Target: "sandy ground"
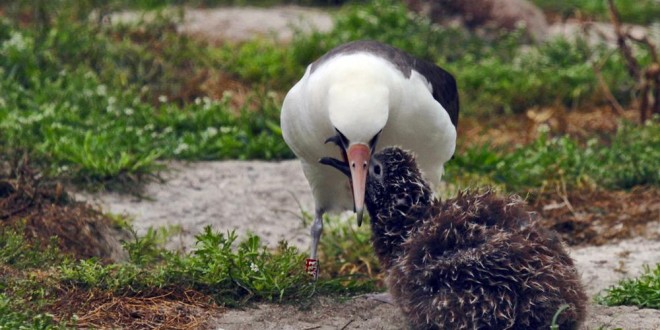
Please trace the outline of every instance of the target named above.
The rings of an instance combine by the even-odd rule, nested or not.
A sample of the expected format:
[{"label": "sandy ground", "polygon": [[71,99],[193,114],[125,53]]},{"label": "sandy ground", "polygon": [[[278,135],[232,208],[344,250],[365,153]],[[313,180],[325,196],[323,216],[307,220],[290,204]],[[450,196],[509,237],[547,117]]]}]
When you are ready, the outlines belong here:
[{"label": "sandy ground", "polygon": [[[79,195],[79,197],[96,202],[107,211],[134,216],[134,225],[140,235],[150,227],[178,226],[181,232],[174,236],[168,246],[172,248],[188,250],[193,247],[195,235],[208,225],[220,231],[235,230],[241,235],[251,231],[261,236],[272,247],[282,238],[304,250],[308,249],[309,235],[301,220],[301,210],[310,211],[314,208],[310,191],[297,161],[272,162],[242,161],[224,161],[226,162],[170,163],[170,172],[164,173],[165,183],[152,183],[146,187],[142,198],[119,194]],[[363,298],[356,298],[344,303],[322,299],[310,309],[301,310],[298,306],[286,306],[262,304],[243,310],[231,310],[218,317],[218,327],[225,329],[341,329],[344,325],[348,329],[399,329],[405,325],[395,307]],[[625,278],[637,276],[642,271],[642,265],[660,263],[660,241],[637,238],[597,247],[577,247],[570,250],[582,275],[586,288],[591,296]],[[606,329],[620,327],[627,329],[660,329],[660,310],[641,310],[630,307],[609,308],[593,305],[585,329],[594,329],[604,325]]]},{"label": "sandy ground", "polygon": [[173,227],[180,232],[168,244],[168,248],[186,250],[195,243],[194,235],[206,226],[222,232],[234,230],[241,236],[250,231],[259,234],[266,243],[274,247],[279,240],[285,239],[296,246],[305,247],[309,244],[308,230],[303,227],[301,207],[306,210],[313,210],[313,200],[298,161],[288,161],[279,163],[227,161],[225,162],[171,163],[168,172],[164,174],[165,183],[148,185],[143,193],[143,198],[115,193],[96,196],[91,199],[98,201],[105,209],[114,213],[124,213],[135,218],[134,226],[139,234],[144,234],[149,227]]},{"label": "sandy ground", "polygon": [[[263,305],[245,310],[230,310],[220,318],[217,324],[217,329],[235,330],[280,329],[295,330],[310,329],[322,329],[326,330],[335,329],[406,329],[406,322],[394,306],[359,297],[343,304],[327,301],[322,301],[310,311],[302,311],[292,306]],[[620,328],[628,330],[646,329],[658,329],[660,325],[660,311],[649,309],[639,309],[635,307],[607,307],[592,305],[588,309],[589,316],[582,329],[613,329]]]}]

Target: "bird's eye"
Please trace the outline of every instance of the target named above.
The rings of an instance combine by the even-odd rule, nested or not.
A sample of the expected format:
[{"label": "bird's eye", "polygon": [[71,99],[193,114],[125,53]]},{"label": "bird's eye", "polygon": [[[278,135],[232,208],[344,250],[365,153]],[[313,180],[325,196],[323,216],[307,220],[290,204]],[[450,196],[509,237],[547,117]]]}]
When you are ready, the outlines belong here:
[{"label": "bird's eye", "polygon": [[379,180],[377,181],[382,181],[383,179],[383,169],[382,163],[375,159],[371,159],[373,160],[369,166],[369,175],[373,178]]}]

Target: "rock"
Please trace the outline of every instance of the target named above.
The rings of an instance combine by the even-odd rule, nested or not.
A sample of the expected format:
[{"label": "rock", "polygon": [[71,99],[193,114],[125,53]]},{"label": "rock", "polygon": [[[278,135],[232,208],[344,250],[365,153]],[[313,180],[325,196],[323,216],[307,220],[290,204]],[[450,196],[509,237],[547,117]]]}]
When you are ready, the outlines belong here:
[{"label": "rock", "polygon": [[[315,30],[326,32],[333,28],[334,22],[331,15],[323,10],[293,6],[276,6],[271,8],[249,7],[225,7],[198,9],[194,8],[184,8],[182,19],[177,25],[177,31],[203,39],[212,43],[227,41],[241,42],[260,37],[273,37],[280,42],[287,42],[291,40],[295,32],[299,31],[308,33]],[[126,11],[109,14],[105,20],[111,24],[130,24],[142,21],[152,21],[156,16],[156,12],[145,12]],[[165,11],[165,15],[176,17],[177,9],[169,9]]]},{"label": "rock", "polygon": [[531,3],[525,0],[474,0],[470,1],[450,0],[430,1],[426,0],[406,0],[407,5],[411,9],[429,17],[435,22],[440,23],[454,17],[458,17],[464,24],[473,29],[483,27],[490,29],[501,29],[514,30],[522,26],[528,37],[536,41],[541,41],[545,39],[548,33],[548,23],[542,11]]}]

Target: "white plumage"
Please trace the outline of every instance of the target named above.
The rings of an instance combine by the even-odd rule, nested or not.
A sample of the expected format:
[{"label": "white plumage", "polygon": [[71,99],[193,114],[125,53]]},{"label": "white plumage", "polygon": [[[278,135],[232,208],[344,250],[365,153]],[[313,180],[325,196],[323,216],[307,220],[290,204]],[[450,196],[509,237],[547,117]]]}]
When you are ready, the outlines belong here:
[{"label": "white plumage", "polygon": [[[323,227],[322,216],[325,212],[355,209],[360,223],[364,198],[364,186],[371,153],[388,146],[396,145],[415,153],[420,168],[427,179],[436,184],[441,180],[444,163],[452,157],[455,148],[458,113],[458,98],[455,81],[451,75],[433,64],[413,57],[399,50],[383,44],[371,41],[358,41],[337,47],[310,65],[301,80],[291,88],[284,101],[281,116],[281,125],[285,141],[301,161],[303,170],[313,192],[315,203],[315,219],[311,229],[312,235],[311,259],[316,259],[316,249]],[[352,185],[341,172],[318,162],[323,157],[342,158],[350,168]],[[326,141],[334,136],[340,147]]]}]

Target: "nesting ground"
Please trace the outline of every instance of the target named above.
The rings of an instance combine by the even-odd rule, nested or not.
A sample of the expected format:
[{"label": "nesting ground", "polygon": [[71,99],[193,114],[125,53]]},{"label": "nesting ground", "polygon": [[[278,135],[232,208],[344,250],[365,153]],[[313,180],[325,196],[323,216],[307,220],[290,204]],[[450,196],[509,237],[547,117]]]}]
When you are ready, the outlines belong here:
[{"label": "nesting ground", "polygon": [[[261,235],[271,246],[282,238],[303,249],[307,249],[309,241],[308,229],[302,226],[301,210],[312,211],[311,195],[297,161],[289,161],[278,163],[229,161],[225,162],[171,163],[166,183],[155,183],[147,186],[143,198],[119,194],[79,195],[78,198],[98,202],[105,210],[132,215],[138,233],[144,233],[148,227],[178,226],[182,231],[169,242],[169,248],[189,249],[194,241],[194,235],[208,224],[217,230],[237,230],[239,235],[251,231]],[[302,310],[294,306],[262,304],[241,310],[229,310],[215,315],[215,328],[235,329],[399,329],[406,326],[396,307],[362,298],[356,298],[342,303],[329,299],[322,299],[311,309]],[[225,39],[244,40],[257,34],[266,35],[272,32],[281,40],[289,39],[291,23],[302,29],[313,27],[323,30],[330,29],[331,20],[327,14],[314,10],[308,12],[296,7],[267,9],[250,8],[234,9],[215,9],[191,11],[185,18],[179,30],[213,41],[220,41]],[[644,206],[657,219],[648,219],[651,224],[644,227],[645,236],[618,240],[598,246],[584,245],[570,249],[591,296],[621,279],[637,275],[644,265],[660,262],[659,218],[660,201],[649,199]],[[660,311],[630,307],[605,307],[592,304],[585,329],[608,329],[620,327],[627,329],[660,329]],[[563,210],[560,202],[546,208],[549,214]],[[130,14],[125,13],[116,20],[133,19]],[[605,196],[601,199],[619,200],[617,196]]]},{"label": "nesting ground", "polygon": [[[251,231],[259,235],[273,247],[279,240],[285,239],[304,250],[308,248],[309,238],[308,229],[304,228],[300,219],[301,209],[308,211],[314,209],[310,191],[297,161],[273,162],[250,162],[229,161],[221,162],[171,163],[166,182],[150,184],[146,187],[144,200],[130,195],[112,194],[78,197],[93,200],[112,212],[129,214],[134,217],[134,225],[139,233],[145,233],[148,227],[179,226],[181,231],[171,239],[169,248],[189,249],[194,242],[194,235],[207,225],[221,231],[236,229],[239,235]],[[398,329],[406,326],[395,307],[361,298],[357,298],[344,303],[324,299],[311,310],[301,310],[293,306],[261,304],[244,310],[230,310],[218,316],[218,327],[225,329],[336,329],[348,325],[345,329]],[[588,291],[591,296],[621,279],[638,275],[644,264],[654,264],[660,261],[660,240],[640,237],[597,246],[574,247],[570,250],[577,263]],[[598,328],[602,325],[630,329],[656,329],[660,327],[660,310],[640,309],[632,307],[605,307],[592,305],[586,329]],[[647,232],[659,232],[656,220],[654,225],[649,225]]]}]

